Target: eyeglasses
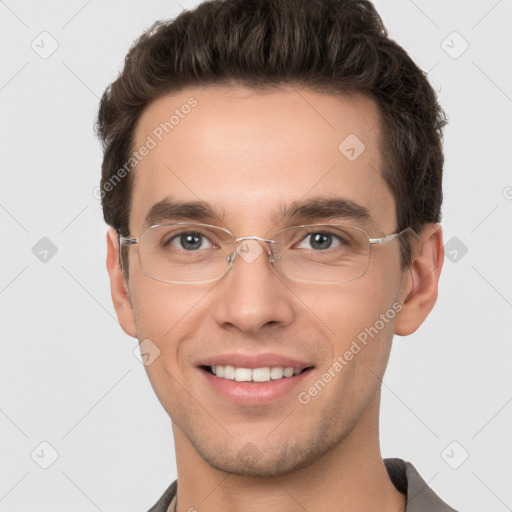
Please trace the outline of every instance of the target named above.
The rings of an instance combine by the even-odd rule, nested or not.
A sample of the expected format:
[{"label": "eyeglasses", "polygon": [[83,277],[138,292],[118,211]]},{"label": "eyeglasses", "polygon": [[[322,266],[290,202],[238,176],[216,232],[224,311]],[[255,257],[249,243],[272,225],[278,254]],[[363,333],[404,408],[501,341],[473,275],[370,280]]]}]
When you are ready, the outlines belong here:
[{"label": "eyeglasses", "polygon": [[336,224],[316,224],[291,227],[279,231],[272,240],[253,236],[235,237],[228,229],[207,224],[176,222],[148,227],[136,238],[130,238],[119,235],[121,250],[126,246],[138,245],[138,256],[144,273],[155,280],[178,284],[199,284],[212,282],[222,278],[233,267],[238,255],[247,263],[253,263],[263,252],[284,276],[290,280],[310,283],[339,284],[354,280],[364,275],[369,265],[372,245],[388,243],[408,231],[417,234],[410,227],[382,238],[372,238],[361,228]]}]

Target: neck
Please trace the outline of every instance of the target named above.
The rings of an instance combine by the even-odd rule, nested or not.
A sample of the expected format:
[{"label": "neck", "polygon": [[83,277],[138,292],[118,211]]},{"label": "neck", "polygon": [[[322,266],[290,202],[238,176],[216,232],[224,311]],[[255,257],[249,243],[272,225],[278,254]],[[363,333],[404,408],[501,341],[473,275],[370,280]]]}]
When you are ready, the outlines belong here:
[{"label": "neck", "polygon": [[380,453],[378,425],[380,396],[377,392],[358,422],[351,431],[337,446],[308,466],[283,476],[253,477],[226,473],[212,467],[198,454],[182,431],[173,423],[178,475],[178,512],[193,511],[207,512],[251,510],[251,512],[303,512],[309,510],[332,512],[346,510],[361,512],[369,510],[379,510],[385,512],[403,512],[406,507],[406,497],[397,490],[389,478]]}]

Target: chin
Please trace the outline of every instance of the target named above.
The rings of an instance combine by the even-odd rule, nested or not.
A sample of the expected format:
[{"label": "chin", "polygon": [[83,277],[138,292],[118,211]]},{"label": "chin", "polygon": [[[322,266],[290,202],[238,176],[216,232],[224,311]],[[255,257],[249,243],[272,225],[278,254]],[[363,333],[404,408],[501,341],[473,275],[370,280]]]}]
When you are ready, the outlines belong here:
[{"label": "chin", "polygon": [[266,442],[266,446],[261,448],[249,441],[237,451],[224,446],[214,451],[196,449],[202,458],[212,467],[226,473],[240,476],[255,477],[275,477],[284,476],[309,466],[319,459],[322,455],[330,450],[332,443],[323,443],[318,440],[309,440],[304,447],[298,444],[281,443],[277,446],[270,446]]}]

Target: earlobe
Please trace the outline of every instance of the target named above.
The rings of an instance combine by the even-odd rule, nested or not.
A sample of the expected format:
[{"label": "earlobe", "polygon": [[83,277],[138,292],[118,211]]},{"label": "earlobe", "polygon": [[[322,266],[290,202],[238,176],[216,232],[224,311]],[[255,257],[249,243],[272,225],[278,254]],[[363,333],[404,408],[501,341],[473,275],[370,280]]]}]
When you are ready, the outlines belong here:
[{"label": "earlobe", "polygon": [[438,284],[444,260],[444,253],[442,229],[440,224],[429,224],[423,231],[418,241],[413,244],[412,264],[404,273],[400,298],[403,306],[395,321],[395,334],[405,336],[414,333],[424,321],[433,308],[438,297]]},{"label": "earlobe", "polygon": [[119,257],[119,243],[118,236],[114,228],[109,228],[106,238],[107,244],[107,258],[106,263],[110,281],[111,293],[113,304],[120,324],[125,333],[132,337],[136,337],[136,328],[133,311],[130,300],[128,288],[121,267]]}]

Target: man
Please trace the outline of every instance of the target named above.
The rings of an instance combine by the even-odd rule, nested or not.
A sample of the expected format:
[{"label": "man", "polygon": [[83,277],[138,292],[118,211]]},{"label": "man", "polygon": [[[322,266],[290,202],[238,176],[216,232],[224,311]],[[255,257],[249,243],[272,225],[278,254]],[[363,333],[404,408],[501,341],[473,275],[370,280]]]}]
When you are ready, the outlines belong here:
[{"label": "man", "polygon": [[151,511],[368,511],[453,511],[430,489],[411,464],[399,459],[382,459],[379,444],[380,389],[394,334],[405,336],[416,331],[434,307],[444,255],[440,217],[443,156],[440,138],[445,119],[430,84],[402,48],[390,40],[371,2],[359,0],[214,0],[153,27],[132,46],[120,77],[106,90],[99,109],[98,130],[104,149],[101,191],[105,219],[109,226],[107,263],[114,305],[123,330],[140,341],[150,382],[172,421],[178,476]]}]

